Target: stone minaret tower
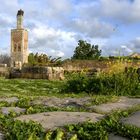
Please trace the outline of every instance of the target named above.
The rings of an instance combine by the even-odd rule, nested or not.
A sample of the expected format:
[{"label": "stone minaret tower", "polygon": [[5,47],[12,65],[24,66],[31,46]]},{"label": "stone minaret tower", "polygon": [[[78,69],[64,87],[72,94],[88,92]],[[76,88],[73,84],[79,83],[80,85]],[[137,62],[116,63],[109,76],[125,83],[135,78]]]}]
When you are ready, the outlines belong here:
[{"label": "stone minaret tower", "polygon": [[23,18],[24,12],[23,10],[19,10],[17,14],[17,27],[16,29],[12,29],[11,32],[11,67],[20,68],[21,68],[23,64],[28,63],[28,32],[25,28],[24,30],[23,23]]}]

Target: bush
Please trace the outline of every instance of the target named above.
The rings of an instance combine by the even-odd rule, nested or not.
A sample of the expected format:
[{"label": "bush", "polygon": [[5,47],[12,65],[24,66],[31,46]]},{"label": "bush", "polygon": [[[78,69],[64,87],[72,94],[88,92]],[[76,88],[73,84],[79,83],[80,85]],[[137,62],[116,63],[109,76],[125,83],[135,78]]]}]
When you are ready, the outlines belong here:
[{"label": "bush", "polygon": [[85,90],[88,85],[88,80],[89,80],[87,76],[84,74],[76,73],[78,74],[75,73],[71,75],[71,76],[64,87],[64,90],[68,92],[76,92],[77,93],[85,91]]},{"label": "bush", "polygon": [[138,76],[136,73],[116,73],[118,74],[107,75],[103,76],[101,82],[102,80],[103,89],[102,93],[107,94],[122,95],[135,95],[137,94],[139,85]]},{"label": "bush", "polygon": [[65,91],[68,92],[77,92],[75,93],[85,92],[89,94],[98,94],[111,95],[109,94],[116,95],[134,95],[138,94],[139,90],[139,85],[138,74],[134,71],[129,72],[129,71],[126,73],[122,72],[114,74],[103,74],[103,73],[98,76],[96,76],[88,77],[87,75],[83,74],[75,74],[71,76],[71,78],[67,80],[65,87]]}]

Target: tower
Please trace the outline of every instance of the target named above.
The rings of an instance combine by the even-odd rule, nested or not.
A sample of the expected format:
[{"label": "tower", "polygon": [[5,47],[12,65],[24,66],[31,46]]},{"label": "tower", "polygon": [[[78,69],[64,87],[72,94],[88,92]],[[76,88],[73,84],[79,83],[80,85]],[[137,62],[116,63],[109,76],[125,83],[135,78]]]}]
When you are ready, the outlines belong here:
[{"label": "tower", "polygon": [[17,27],[16,29],[12,29],[11,32],[11,67],[21,68],[23,64],[28,63],[28,32],[25,28],[24,30],[23,23],[23,21],[24,11],[20,9],[19,11],[18,9],[17,16]]}]

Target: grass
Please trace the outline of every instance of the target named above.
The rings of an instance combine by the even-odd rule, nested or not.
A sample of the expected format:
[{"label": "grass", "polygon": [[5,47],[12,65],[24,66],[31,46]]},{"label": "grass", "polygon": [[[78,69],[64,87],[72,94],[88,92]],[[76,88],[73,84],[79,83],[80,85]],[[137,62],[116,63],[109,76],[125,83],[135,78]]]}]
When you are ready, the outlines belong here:
[{"label": "grass", "polygon": [[[16,79],[8,79],[0,78],[0,97],[18,96],[19,100],[17,103],[12,103],[10,104],[4,101],[0,101],[0,108],[4,106],[16,106],[27,109],[26,110],[25,114],[29,114],[42,112],[59,111],[87,111],[86,108],[93,105],[97,105],[109,102],[115,102],[119,100],[119,96],[109,95],[94,95],[86,94],[86,92],[80,93],[62,93],[62,90],[61,90],[66,83],[66,81],[50,81],[46,80]],[[139,128],[127,126],[122,124],[118,121],[123,117],[127,117],[130,114],[138,110],[140,110],[140,106],[136,106],[126,110],[114,112],[106,116],[106,118],[101,121],[96,123],[88,122],[81,124],[73,125],[69,125],[59,131],[59,130],[50,131],[46,132],[41,126],[33,122],[25,123],[26,122],[15,121],[13,118],[17,116],[12,111],[10,115],[4,115],[0,113],[0,128],[5,134],[7,139],[28,139],[33,140],[38,139],[42,140],[46,138],[51,137],[50,139],[54,139],[60,136],[65,138],[63,139],[71,139],[77,137],[77,139],[89,139],[94,137],[95,140],[97,139],[106,140],[108,139],[108,134],[113,133],[133,139],[139,139],[140,130]],[[61,98],[67,97],[78,98],[83,97],[83,98],[88,96],[91,100],[85,106],[85,108],[67,107],[61,108],[49,107],[45,107],[43,104],[39,105],[33,105],[32,102],[34,100],[40,100],[47,97],[53,97],[53,96]]]},{"label": "grass", "polygon": [[31,97],[46,96],[50,97],[53,96],[61,98],[67,97],[71,97],[76,98],[88,96],[84,93],[77,94],[73,93],[62,93],[60,92],[62,87],[64,86],[65,81],[52,81],[41,79],[10,79],[0,78],[0,97],[18,96],[22,97],[27,96]]},{"label": "grass", "polygon": [[[69,93],[61,92],[61,90],[63,87],[65,83],[65,81],[51,81],[45,80],[39,79],[41,80],[27,79],[10,79],[0,78],[0,97],[18,96],[21,97],[27,96],[32,97],[45,96],[49,97],[53,96],[61,98],[68,97],[78,98],[81,97],[85,97],[89,96],[90,98],[90,95],[89,95],[84,92],[78,93],[79,94],[73,93]],[[100,99],[98,95],[96,95],[91,97],[96,98],[96,102],[98,102]],[[105,99],[105,97],[107,96],[102,96],[104,99],[105,100],[107,100],[107,98]],[[112,97],[113,99],[113,96],[109,96]],[[109,100],[111,99],[110,97]]]},{"label": "grass", "polygon": [[47,96],[51,94],[55,95],[56,94],[60,91],[59,90],[61,87],[63,83],[64,82],[59,81],[55,81],[41,80],[22,79],[8,79],[0,78],[0,96],[18,96],[22,95],[29,96]]},{"label": "grass", "polygon": [[27,123],[16,120],[13,118],[13,114],[7,115],[0,114],[0,128],[4,131],[6,135],[6,139],[17,140],[27,139],[30,140],[53,140],[59,138],[60,140],[64,139],[77,140],[79,139],[84,140],[92,140],[93,138],[96,140],[108,140],[108,136],[111,132],[112,133],[132,139],[139,140],[140,136],[140,128],[138,128],[134,126],[126,125],[122,123],[121,123],[120,119],[124,117],[128,117],[130,115],[134,112],[140,110],[140,105],[138,105],[130,108],[126,110],[122,110],[116,111],[108,115],[102,120],[98,122],[95,123],[90,121],[83,123],[76,124],[72,124],[65,126],[60,129],[52,130],[54,131],[49,130],[46,132],[40,125],[36,123],[31,121]]}]

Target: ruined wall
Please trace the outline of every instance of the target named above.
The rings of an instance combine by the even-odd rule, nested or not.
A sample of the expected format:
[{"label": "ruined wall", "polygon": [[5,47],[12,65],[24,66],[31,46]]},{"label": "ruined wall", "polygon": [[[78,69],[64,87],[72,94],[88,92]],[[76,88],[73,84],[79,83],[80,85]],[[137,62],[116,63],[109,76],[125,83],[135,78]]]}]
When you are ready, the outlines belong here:
[{"label": "ruined wall", "polygon": [[119,66],[119,67],[123,65],[125,65],[122,67],[126,68],[124,67],[138,67],[136,68],[140,67],[140,61],[132,61],[126,60],[128,61],[111,60],[69,60],[65,61],[62,65],[62,66],[64,69],[64,71],[69,72],[84,71],[82,70],[87,71],[95,70],[95,68],[98,72],[98,70],[103,71],[107,71],[111,69],[113,69],[111,68],[115,66]]},{"label": "ruined wall", "polygon": [[5,76],[9,75],[9,67],[8,69],[7,64],[0,64],[0,77],[7,77]]},{"label": "ruined wall", "polygon": [[42,67],[37,66],[33,67],[24,67],[20,70],[16,69],[18,70],[15,69],[11,70],[9,77],[10,78],[20,78],[35,79],[41,79],[56,80],[63,80],[64,78],[64,69],[61,67]]}]

